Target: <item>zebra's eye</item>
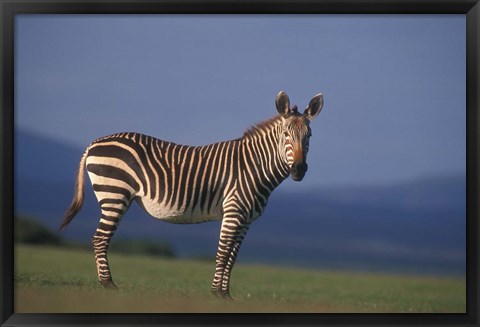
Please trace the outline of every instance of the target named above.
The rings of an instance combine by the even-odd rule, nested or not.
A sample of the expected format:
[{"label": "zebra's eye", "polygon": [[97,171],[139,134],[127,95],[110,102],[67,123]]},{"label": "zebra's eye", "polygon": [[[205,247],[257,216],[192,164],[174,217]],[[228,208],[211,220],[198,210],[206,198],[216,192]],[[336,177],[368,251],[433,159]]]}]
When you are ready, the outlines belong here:
[{"label": "zebra's eye", "polygon": [[283,133],[285,137],[289,137],[289,134],[287,132],[283,132]]}]

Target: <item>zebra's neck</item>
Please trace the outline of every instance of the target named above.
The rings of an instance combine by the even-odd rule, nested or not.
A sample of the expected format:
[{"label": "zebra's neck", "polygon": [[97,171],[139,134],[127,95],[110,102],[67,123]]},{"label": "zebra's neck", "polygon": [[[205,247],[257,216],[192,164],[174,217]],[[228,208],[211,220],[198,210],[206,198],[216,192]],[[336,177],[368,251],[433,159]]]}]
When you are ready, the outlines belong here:
[{"label": "zebra's neck", "polygon": [[280,151],[284,147],[280,144],[281,120],[280,116],[276,116],[271,119],[261,123],[247,130],[241,140],[241,150],[244,155],[246,168],[252,175],[257,177],[271,192],[275,188],[284,180],[289,176],[290,170],[286,160],[284,151]]}]

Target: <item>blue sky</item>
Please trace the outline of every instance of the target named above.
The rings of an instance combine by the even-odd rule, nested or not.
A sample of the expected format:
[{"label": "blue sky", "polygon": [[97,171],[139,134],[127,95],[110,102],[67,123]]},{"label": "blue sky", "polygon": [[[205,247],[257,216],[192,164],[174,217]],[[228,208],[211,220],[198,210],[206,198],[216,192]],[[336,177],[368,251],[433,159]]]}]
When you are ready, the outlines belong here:
[{"label": "blue sky", "polygon": [[275,115],[274,97],[281,90],[286,91],[293,103],[303,110],[312,96],[319,92],[324,94],[324,109],[311,125],[313,132],[308,160],[309,170],[302,184],[288,181],[286,188],[368,184],[390,184],[435,175],[465,173],[466,152],[465,15],[267,15],[191,16],[161,15],[17,15],[15,23],[15,128],[36,133],[79,147],[79,160],[83,150],[93,139],[118,131],[136,131],[183,144],[200,145],[239,137],[251,125]]}]

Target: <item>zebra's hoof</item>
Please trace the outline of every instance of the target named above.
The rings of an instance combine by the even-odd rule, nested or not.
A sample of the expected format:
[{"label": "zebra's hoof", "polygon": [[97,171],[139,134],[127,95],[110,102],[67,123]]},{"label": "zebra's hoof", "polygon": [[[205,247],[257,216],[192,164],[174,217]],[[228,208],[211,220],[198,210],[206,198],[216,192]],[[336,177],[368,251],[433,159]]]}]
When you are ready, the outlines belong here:
[{"label": "zebra's hoof", "polygon": [[233,299],[229,293],[228,291],[224,291],[220,289],[212,289],[212,294],[218,298],[221,298],[225,300],[233,300]]},{"label": "zebra's hoof", "polygon": [[106,289],[115,290],[119,288],[114,284],[112,280],[102,280],[100,281],[99,281],[102,287]]}]

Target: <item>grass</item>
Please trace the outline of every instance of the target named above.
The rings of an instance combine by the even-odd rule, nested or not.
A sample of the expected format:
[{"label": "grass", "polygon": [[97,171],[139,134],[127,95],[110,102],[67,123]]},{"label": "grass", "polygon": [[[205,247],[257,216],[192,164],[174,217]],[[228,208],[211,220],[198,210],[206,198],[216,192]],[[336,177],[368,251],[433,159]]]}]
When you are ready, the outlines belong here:
[{"label": "grass", "polygon": [[115,291],[104,290],[97,283],[93,253],[85,251],[64,248],[17,245],[15,256],[15,311],[20,313],[67,312],[85,313],[90,312],[154,313],[175,312],[298,312],[317,313],[321,312],[362,313],[407,312],[424,313],[464,313],[466,309],[466,280],[453,278],[426,277],[325,271],[238,264],[232,274],[231,293],[235,300],[231,302],[218,299],[210,295],[210,283],[213,277],[214,262],[166,259],[147,256],[137,256],[119,255],[112,252],[109,256],[113,277],[119,289]]}]

